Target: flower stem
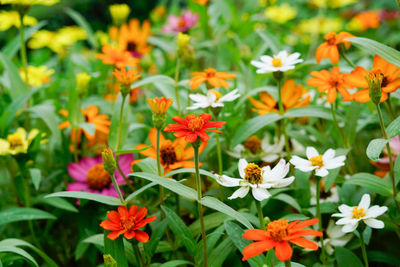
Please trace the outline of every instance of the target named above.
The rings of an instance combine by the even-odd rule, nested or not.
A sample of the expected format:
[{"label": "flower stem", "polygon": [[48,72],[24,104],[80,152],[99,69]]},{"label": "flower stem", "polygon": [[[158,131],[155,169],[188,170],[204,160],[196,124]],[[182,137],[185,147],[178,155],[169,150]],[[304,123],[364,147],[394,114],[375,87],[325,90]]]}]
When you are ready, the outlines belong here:
[{"label": "flower stem", "polygon": [[116,190],[122,205],[126,205],[125,201],[120,190],[119,186],[117,182],[114,174],[111,175],[112,182],[114,186],[115,190]]},{"label": "flower stem", "polygon": [[356,68],[356,67],[352,61],[346,56],[345,52],[345,48],[343,44],[341,44],[339,48],[339,50],[340,54],[343,58],[352,68]]},{"label": "flower stem", "polygon": [[137,243],[136,242],[132,242],[132,244],[134,248],[136,258],[141,267],[142,267],[146,266],[143,259],[142,255],[141,255],[139,247]]},{"label": "flower stem", "polygon": [[[161,168],[160,151],[160,139],[161,129],[157,129],[156,142],[157,163],[158,176],[162,177],[161,176],[162,174],[161,172]],[[163,186],[159,185],[160,195],[160,204],[163,205],[164,205],[164,190]]]},{"label": "flower stem", "polygon": [[[284,118],[282,118],[281,129],[284,136],[285,143],[286,159],[289,161],[291,157],[289,142],[286,131],[286,122]],[[281,79],[277,79],[278,87],[278,102],[280,114],[282,117],[284,114],[284,109],[282,99],[282,94],[281,90],[282,84],[282,77]]]},{"label": "flower stem", "polygon": [[179,57],[177,57],[175,71],[174,79],[175,83],[174,90],[175,88],[175,95],[177,103],[178,115],[179,117],[181,113],[180,99],[179,96],[179,88],[178,83],[179,79],[180,65],[180,61]]},{"label": "flower stem", "polygon": [[382,134],[384,138],[385,139],[389,141],[386,145],[386,148],[388,153],[390,170],[390,175],[392,184],[393,192],[393,198],[397,209],[400,213],[400,208],[399,204],[396,199],[397,193],[397,189],[395,179],[394,170],[394,166],[392,154],[390,145],[390,141],[387,134],[384,124],[382,114],[379,103],[377,103],[376,106],[377,111],[380,123]]},{"label": "flower stem", "polygon": [[[22,66],[24,70],[25,78],[25,86],[27,91],[29,91],[29,78],[27,64],[27,54],[26,50],[24,32],[25,34],[24,22],[23,24],[24,15],[20,13],[20,47],[21,45],[20,52],[21,56]],[[25,128],[28,129],[29,127],[30,121],[30,117],[29,112],[26,112],[25,123]],[[29,109],[31,101],[29,97],[26,102],[26,108]]]},{"label": "flower stem", "polygon": [[361,247],[363,259],[365,267],[369,267],[368,259],[367,254],[366,248],[364,240],[363,233],[360,232],[359,235],[361,243]]},{"label": "flower stem", "polygon": [[256,206],[257,210],[260,223],[260,226],[262,230],[265,230],[265,224],[264,217],[261,205],[261,202],[256,200],[257,199],[254,199]]},{"label": "flower stem", "polygon": [[391,102],[391,98],[389,93],[387,101],[385,101],[386,107],[389,115],[392,121],[395,119],[395,118]]},{"label": "flower stem", "polygon": [[[320,207],[320,182],[321,178],[319,177],[315,177],[316,181],[316,214],[319,221],[318,222],[318,227],[320,232],[323,232],[322,225],[322,219]],[[321,248],[321,258],[323,263],[326,261],[325,252],[323,236],[322,234],[320,238]]]},{"label": "flower stem", "polygon": [[201,228],[202,237],[203,245],[203,266],[207,267],[207,248],[206,235],[204,221],[203,214],[203,210],[201,202],[202,198],[201,182],[199,170],[199,141],[197,140],[196,142],[192,143],[194,150],[194,151],[196,178],[197,194],[198,210]]},{"label": "flower stem", "polygon": [[291,267],[291,260],[286,261],[284,262],[285,266],[286,267]]}]

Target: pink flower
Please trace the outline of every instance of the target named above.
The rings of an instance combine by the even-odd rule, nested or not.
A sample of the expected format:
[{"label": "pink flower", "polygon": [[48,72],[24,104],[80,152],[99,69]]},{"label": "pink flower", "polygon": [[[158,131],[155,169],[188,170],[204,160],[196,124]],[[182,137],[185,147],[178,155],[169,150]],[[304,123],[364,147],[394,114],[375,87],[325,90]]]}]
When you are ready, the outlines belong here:
[{"label": "pink flower", "polygon": [[189,11],[185,11],[181,17],[179,17],[175,15],[169,15],[167,19],[168,23],[168,24],[163,27],[163,33],[172,33],[176,34],[180,32],[185,32],[187,31],[194,26],[199,18],[199,14],[195,14],[188,10]]},{"label": "pink flower", "polygon": [[[106,195],[114,197],[119,197],[112,183],[110,175],[105,170],[103,167],[102,156],[100,155],[96,157],[85,157],[80,160],[79,163],[71,163],[67,166],[69,175],[76,181],[67,185],[67,191],[82,191]],[[118,163],[121,169],[124,174],[127,175],[131,172],[131,163],[133,160],[133,155],[131,154],[120,155]],[[114,174],[118,184],[124,184],[125,181],[117,169]]]}]

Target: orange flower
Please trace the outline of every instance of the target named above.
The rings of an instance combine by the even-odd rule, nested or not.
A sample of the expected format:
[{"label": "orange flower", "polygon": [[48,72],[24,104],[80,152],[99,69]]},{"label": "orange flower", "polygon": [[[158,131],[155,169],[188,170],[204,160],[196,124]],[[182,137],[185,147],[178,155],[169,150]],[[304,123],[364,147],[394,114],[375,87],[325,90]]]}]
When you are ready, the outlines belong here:
[{"label": "orange flower", "polygon": [[128,52],[112,46],[110,45],[106,45],[102,47],[102,50],[103,54],[97,54],[96,56],[97,58],[102,60],[104,64],[109,65],[114,65],[119,68],[123,68],[127,66],[135,67],[139,61],[139,60],[131,56],[132,55]]},{"label": "orange flower", "polygon": [[347,49],[351,44],[352,43],[348,41],[344,41],[344,39],[349,38],[355,37],[355,36],[351,34],[346,32],[342,32],[338,34],[337,34],[333,32],[330,32],[324,36],[326,42],[322,43],[317,49],[315,55],[317,63],[321,63],[319,62],[324,58],[328,57],[333,64],[338,64],[339,60],[339,54],[338,45],[342,43],[344,44]]},{"label": "orange flower", "polygon": [[[291,108],[294,108],[308,106],[310,102],[310,97],[307,93],[307,90],[303,86],[296,84],[294,80],[287,80],[283,85],[281,89],[282,95],[282,101],[285,111]],[[278,102],[274,100],[272,96],[266,92],[260,92],[260,98],[262,102],[258,101],[251,97],[249,99],[255,108],[251,109],[256,112],[260,115],[263,115],[272,112],[278,112],[279,114],[279,109]]]},{"label": "orange flower", "polygon": [[319,221],[315,218],[313,219],[307,220],[300,222],[298,220],[289,223],[287,219],[281,219],[270,222],[267,226],[265,230],[254,229],[248,230],[243,234],[243,238],[250,240],[257,241],[244,248],[243,252],[243,261],[274,248],[277,258],[281,261],[287,261],[291,259],[293,252],[290,243],[292,243],[307,249],[316,250],[318,249],[318,245],[310,240],[303,238],[303,236],[322,236],[322,232],[309,229],[302,229],[315,224]]},{"label": "orange flower", "polygon": [[141,76],[136,70],[136,69],[131,68],[127,72],[125,67],[120,68],[120,70],[116,69],[114,69],[113,74],[114,76],[119,82],[120,83],[125,86],[130,86],[134,81],[138,80]]},{"label": "orange flower", "polygon": [[186,116],[186,119],[176,116],[172,118],[172,119],[179,124],[170,124],[163,130],[166,132],[174,132],[175,137],[185,137],[185,141],[192,143],[196,141],[198,136],[203,142],[208,141],[209,137],[206,131],[212,131],[217,133],[221,133],[221,131],[209,128],[220,128],[226,123],[225,121],[217,122],[209,122],[211,115],[206,113],[204,113],[199,116],[192,114]]},{"label": "orange flower", "polygon": [[370,28],[376,29],[377,28],[380,26],[379,15],[378,17],[378,12],[373,10],[369,10],[371,11],[365,11],[358,14],[352,19],[355,21],[356,21],[361,30],[366,30]]},{"label": "orange flower", "polygon": [[192,0],[196,3],[204,6],[205,5],[210,1],[208,0]]},{"label": "orange flower", "polygon": [[189,74],[192,76],[196,76],[189,80],[188,84],[191,83],[191,89],[195,90],[195,89],[199,87],[202,83],[207,82],[209,86],[217,88],[222,87],[228,88],[229,86],[228,82],[225,79],[231,80],[237,77],[235,76],[237,75],[227,73],[225,72],[218,72],[214,69],[212,68],[208,68],[204,70],[206,72],[193,72]]},{"label": "orange flower", "polygon": [[[116,101],[118,94],[120,91],[120,85],[121,84],[118,83],[110,85],[111,87],[112,92],[111,93],[107,93],[104,97],[106,100],[114,102]],[[130,104],[131,104],[135,103],[139,96],[140,92],[140,88],[138,87],[136,88],[131,89],[129,93],[130,93],[129,100]]]},{"label": "orange flower", "polygon": [[[173,170],[181,168],[194,168],[196,164],[192,160],[194,157],[194,150],[191,146],[187,148],[188,142],[183,138],[178,138],[173,141],[167,139],[160,133],[160,156],[161,164],[164,169],[164,173],[167,173]],[[156,144],[156,138],[157,130],[154,128],[149,131],[149,139],[152,147],[138,153],[150,158],[157,159]],[[201,153],[207,145],[207,142],[203,142],[199,148],[199,153]],[[144,144],[140,144],[136,146],[136,149],[142,149],[148,146]],[[141,160],[135,160],[132,165],[136,163]]]},{"label": "orange flower", "polygon": [[160,98],[156,97],[152,99],[147,99],[147,101],[153,113],[161,115],[166,113],[169,108],[172,104],[173,103],[173,99],[169,98],[167,99],[163,96]]},{"label": "orange flower", "polygon": [[147,208],[143,207],[138,210],[138,206],[134,205],[129,207],[129,211],[125,206],[119,206],[118,211],[110,211],[106,214],[109,220],[105,220],[101,222],[100,226],[106,230],[113,231],[106,236],[110,239],[114,240],[123,234],[125,238],[130,239],[134,238],[141,242],[145,243],[148,242],[149,238],[148,234],[144,231],[138,230],[156,219],[157,217],[155,216],[144,218],[147,213]]},{"label": "orange flower", "polygon": [[339,67],[334,66],[330,72],[326,70],[316,71],[312,71],[311,74],[313,78],[308,79],[307,84],[314,87],[317,87],[319,92],[327,92],[327,99],[329,103],[335,103],[337,96],[337,90],[343,97],[343,101],[351,101],[353,96],[346,90],[353,87],[347,80],[349,74],[345,73],[340,73]]},{"label": "orange flower", "polygon": [[[397,90],[400,85],[400,69],[396,66],[388,62],[384,59],[379,56],[375,54],[373,62],[373,68],[369,71],[375,73],[379,73],[383,76],[381,85],[382,93],[381,102],[385,101],[388,97],[388,93],[391,93]],[[368,72],[364,67],[358,66],[350,74],[347,79],[350,84],[354,87],[360,88],[360,90],[352,95],[355,101],[364,103],[370,101],[368,84],[365,78]]]}]

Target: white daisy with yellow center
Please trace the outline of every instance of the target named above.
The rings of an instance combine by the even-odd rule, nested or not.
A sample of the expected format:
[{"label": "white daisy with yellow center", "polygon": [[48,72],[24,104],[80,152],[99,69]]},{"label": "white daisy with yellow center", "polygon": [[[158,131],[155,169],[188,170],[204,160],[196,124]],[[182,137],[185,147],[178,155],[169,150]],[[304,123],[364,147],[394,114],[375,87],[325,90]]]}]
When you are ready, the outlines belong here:
[{"label": "white daisy with yellow center", "polygon": [[261,74],[273,72],[285,72],[289,70],[294,69],[297,63],[303,62],[303,60],[299,58],[301,53],[297,53],[290,54],[284,50],[278,53],[278,54],[273,56],[273,57],[266,55],[260,57],[260,61],[254,61],[256,60],[250,61],[252,65],[259,69],[255,73]]},{"label": "white daisy with yellow center", "polygon": [[370,194],[364,194],[361,199],[359,205],[353,207],[343,204],[339,206],[340,213],[336,213],[331,216],[334,217],[342,217],[335,223],[338,225],[343,225],[342,231],[345,233],[353,232],[358,226],[360,221],[364,221],[365,224],[372,228],[380,229],[384,228],[384,224],[381,220],[377,220],[376,218],[386,212],[389,209],[385,206],[381,206],[375,205],[370,207]]},{"label": "white daisy with yellow center", "polygon": [[286,177],[289,171],[289,163],[286,163],[284,159],[281,159],[275,167],[271,170],[270,166],[260,167],[253,163],[249,163],[244,159],[240,159],[238,165],[239,173],[241,178],[232,178],[225,175],[217,176],[217,182],[222,185],[228,187],[235,187],[240,186],[240,188],[233,193],[228,199],[242,198],[246,196],[251,188],[253,196],[257,201],[261,201],[270,197],[271,195],[267,189],[285,187],[291,184],[295,178],[294,176]]},{"label": "white daisy with yellow center", "polygon": [[192,110],[197,109],[210,107],[214,108],[218,107],[222,107],[224,106],[224,102],[230,102],[240,97],[240,94],[238,94],[238,89],[236,89],[224,95],[223,95],[219,92],[213,89],[214,90],[208,90],[207,95],[197,94],[191,94],[189,95],[190,99],[194,102],[193,105],[187,108]]},{"label": "white daisy with yellow center", "polygon": [[290,161],[291,165],[292,164],[298,169],[304,172],[315,171],[315,175],[322,177],[326,177],[329,173],[328,170],[337,168],[343,166],[346,158],[344,155],[335,157],[335,152],[333,149],[329,149],[322,155],[319,154],[317,150],[313,147],[307,147],[306,152],[307,160],[294,155]]}]

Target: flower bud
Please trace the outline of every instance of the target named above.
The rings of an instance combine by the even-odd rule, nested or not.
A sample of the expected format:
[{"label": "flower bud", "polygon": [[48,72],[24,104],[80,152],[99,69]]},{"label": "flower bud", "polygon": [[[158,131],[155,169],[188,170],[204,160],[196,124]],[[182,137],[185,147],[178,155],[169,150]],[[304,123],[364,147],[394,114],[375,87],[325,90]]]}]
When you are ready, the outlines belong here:
[{"label": "flower bud", "polygon": [[142,76],[133,68],[127,71],[125,67],[124,67],[120,69],[114,69],[113,74],[120,84],[120,89],[123,96],[125,97],[130,93],[131,87],[132,84]]},{"label": "flower bud", "polygon": [[114,24],[118,26],[122,25],[126,20],[130,12],[130,9],[128,5],[126,4],[115,4],[109,6],[109,10]]},{"label": "flower bud", "polygon": [[102,153],[103,165],[104,169],[111,175],[113,175],[115,171],[116,167],[116,163],[113,152],[111,148],[108,147],[104,149]]},{"label": "flower bud", "polygon": [[177,37],[177,43],[178,51],[180,51],[184,50],[187,45],[188,44],[190,40],[190,36],[188,34],[184,34],[180,32]]},{"label": "flower bud", "polygon": [[157,129],[162,129],[166,120],[166,113],[169,108],[172,104],[173,103],[173,99],[166,99],[163,95],[160,99],[156,97],[152,99],[147,99],[147,101],[153,113],[153,117],[152,115],[154,127]]},{"label": "flower bud", "polygon": [[383,76],[379,70],[377,71],[372,71],[368,73],[365,77],[366,80],[368,84],[369,90],[369,96],[373,103],[378,104],[379,104],[382,94],[381,86],[383,78]]},{"label": "flower bud", "polygon": [[88,85],[91,79],[91,76],[84,72],[76,75],[76,82],[78,93],[79,95],[83,95],[86,93]]},{"label": "flower bud", "polygon": [[117,263],[113,257],[109,254],[105,254],[103,255],[104,261],[104,263],[105,267],[117,267]]}]

